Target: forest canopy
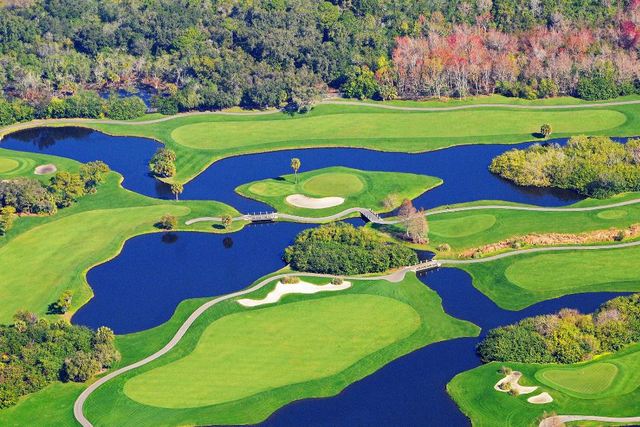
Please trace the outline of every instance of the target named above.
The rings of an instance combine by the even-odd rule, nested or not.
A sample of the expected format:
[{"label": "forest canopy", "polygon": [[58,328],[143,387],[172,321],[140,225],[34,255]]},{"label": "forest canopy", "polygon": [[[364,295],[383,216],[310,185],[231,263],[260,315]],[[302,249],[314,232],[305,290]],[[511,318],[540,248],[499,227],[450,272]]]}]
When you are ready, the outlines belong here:
[{"label": "forest canopy", "polygon": [[82,99],[80,110],[72,105],[61,105],[67,97],[87,91],[106,91],[120,89],[135,92],[141,87],[157,95],[152,104],[165,114],[194,109],[218,109],[238,105],[254,108],[288,105],[303,110],[330,86],[356,98],[371,97],[383,99],[499,93],[529,98],[569,94],[591,99],[608,98],[637,92],[640,11],[638,0],[603,2],[599,0],[559,1],[503,0],[434,1],[428,0],[269,0],[231,2],[227,0],[5,0],[0,3],[0,85],[9,105],[0,104],[0,122],[21,121],[36,117],[105,116],[121,119],[140,113],[140,102],[97,106],[96,99]]}]

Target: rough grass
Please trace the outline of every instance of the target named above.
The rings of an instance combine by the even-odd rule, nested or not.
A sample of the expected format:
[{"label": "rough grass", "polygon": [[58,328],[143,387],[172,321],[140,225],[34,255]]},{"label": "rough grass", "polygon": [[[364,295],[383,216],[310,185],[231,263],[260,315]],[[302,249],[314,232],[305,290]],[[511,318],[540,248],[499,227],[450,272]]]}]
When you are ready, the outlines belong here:
[{"label": "rough grass", "polygon": [[[255,199],[271,205],[279,212],[312,217],[325,216],[340,212],[348,208],[357,207],[369,208],[377,212],[384,212],[389,211],[399,206],[403,199],[413,199],[428,190],[442,183],[441,179],[429,176],[405,173],[364,171],[342,167],[333,167],[298,173],[297,182],[293,174],[274,179],[270,179],[248,183],[236,188],[236,192],[246,197]],[[287,196],[293,194],[301,194],[311,197],[317,197],[336,196],[345,197],[345,203],[334,207],[322,209],[309,209],[296,207],[289,204],[285,200]],[[394,195],[392,206],[385,206],[384,201],[388,195]]]},{"label": "rough grass", "polygon": [[[640,367],[640,345],[636,344],[615,354],[603,357],[591,362],[565,366],[512,363],[491,363],[459,374],[448,384],[447,389],[460,408],[471,420],[474,426],[489,426],[493,427],[506,426],[537,426],[544,411],[548,413],[621,417],[638,415],[638,401],[640,401],[640,383],[638,371]],[[504,376],[499,372],[502,365],[524,373],[521,383],[540,387],[533,394],[516,396],[494,391],[492,386]],[[588,393],[577,393],[551,383],[540,377],[539,373],[559,369],[566,371],[573,371],[574,375],[563,378],[566,386],[568,377],[568,384]],[[543,405],[528,404],[526,398],[542,392],[547,392],[553,397],[554,402]],[[618,371],[611,383],[600,392],[595,392],[598,387],[602,389],[612,371],[602,373],[598,367],[611,364],[616,366]]]},{"label": "rough grass", "polygon": [[[199,318],[176,348],[155,362],[117,378],[101,387],[87,401],[85,412],[94,425],[151,424],[236,424],[257,423],[285,404],[302,398],[332,396],[351,383],[372,373],[395,358],[436,341],[478,334],[477,327],[444,314],[439,296],[410,274],[402,283],[394,284],[382,281],[354,282],[353,286],[339,294],[289,295],[276,305],[257,309],[247,309],[230,300],[214,307]],[[253,383],[235,382],[243,378],[255,378],[255,383],[265,386],[265,379],[275,382],[272,388],[234,401],[193,408],[166,408],[143,405],[129,398],[122,388],[133,378],[143,378],[157,369],[187,362],[197,362],[201,376],[209,379],[214,372],[225,377],[215,381],[215,387],[228,398],[239,390],[223,391],[224,384],[249,390]],[[273,337],[280,333],[287,334],[290,340],[271,340],[272,349],[261,347],[264,351],[239,354],[239,347],[254,345],[239,333],[249,334],[262,343],[265,330]],[[158,329],[140,333],[125,342],[128,349],[144,343],[147,337],[170,336],[173,330],[170,326],[165,330]],[[208,364],[196,353],[206,351],[213,343],[211,336],[217,342],[207,354],[231,368],[221,372],[214,363]],[[271,290],[275,282],[255,293],[254,298],[260,298]],[[308,354],[303,342],[315,349],[318,354]],[[237,356],[239,360],[222,361],[223,355]],[[313,283],[326,283],[326,279],[304,278]],[[210,401],[219,397],[202,393],[200,397]],[[370,337],[355,337],[355,331],[365,331]],[[383,326],[374,318],[378,315],[388,321]],[[168,378],[175,383],[178,378],[173,371]],[[335,365],[316,358],[335,359]],[[413,332],[416,314],[420,318],[417,327]],[[334,304],[342,305],[346,310],[335,310]],[[366,302],[367,310],[359,308],[360,302]],[[293,372],[282,370],[281,364],[288,366]],[[188,398],[179,398],[182,404],[189,404]],[[356,343],[365,345],[365,349],[356,349]],[[171,388],[170,384],[161,383],[159,387]],[[268,369],[275,369],[280,375],[271,374]],[[287,350],[287,344],[298,351]],[[348,300],[338,301],[344,296],[349,296]],[[180,388],[189,386],[185,380]],[[391,298],[391,303],[380,301]],[[403,318],[392,318],[400,313]],[[311,322],[302,322],[307,316]],[[324,342],[326,348],[317,347]],[[246,315],[237,316],[240,311]]]}]

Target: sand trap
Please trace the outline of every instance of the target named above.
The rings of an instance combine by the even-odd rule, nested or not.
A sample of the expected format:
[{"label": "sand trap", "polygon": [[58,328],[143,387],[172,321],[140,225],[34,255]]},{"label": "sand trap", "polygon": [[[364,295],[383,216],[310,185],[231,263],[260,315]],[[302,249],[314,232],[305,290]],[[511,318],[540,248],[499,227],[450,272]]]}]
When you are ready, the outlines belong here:
[{"label": "sand trap", "polygon": [[332,207],[337,206],[343,204],[345,199],[341,197],[332,197],[314,198],[308,197],[304,195],[298,194],[294,194],[286,197],[286,202],[294,206],[303,208],[314,209],[320,209]]},{"label": "sand trap", "polygon": [[268,293],[266,297],[258,300],[254,299],[240,299],[236,302],[246,307],[253,307],[278,302],[284,295],[291,294],[313,294],[326,291],[338,291],[346,289],[352,286],[350,282],[345,281],[340,285],[335,285],[330,283],[325,285],[318,285],[302,281],[294,284],[285,284],[279,281],[274,288],[275,289]]},{"label": "sand trap", "polygon": [[53,173],[57,171],[56,165],[52,164],[44,164],[46,165],[41,165],[36,167],[34,171],[34,174],[39,175],[45,175]]},{"label": "sand trap", "polygon": [[519,380],[522,376],[522,373],[518,371],[513,371],[512,373],[506,376],[495,384],[494,389],[500,392],[509,392],[509,390],[504,390],[499,387],[506,383],[510,383],[510,390],[514,390],[520,394],[528,394],[533,392],[539,387],[535,386],[531,387],[523,386],[519,385]]},{"label": "sand trap", "polygon": [[553,402],[553,398],[552,397],[549,393],[545,392],[542,393],[531,397],[527,399],[528,402],[534,404],[545,404]]}]

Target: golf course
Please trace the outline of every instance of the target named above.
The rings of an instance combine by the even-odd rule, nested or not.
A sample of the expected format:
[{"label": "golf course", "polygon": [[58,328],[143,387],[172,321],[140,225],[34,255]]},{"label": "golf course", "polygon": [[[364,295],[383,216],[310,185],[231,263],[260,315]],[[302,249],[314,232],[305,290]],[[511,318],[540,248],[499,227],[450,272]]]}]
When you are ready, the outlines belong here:
[{"label": "golf course", "polygon": [[[480,363],[473,350],[487,328],[568,306],[588,310],[620,293],[640,292],[640,193],[632,190],[597,200],[553,189],[526,189],[488,174],[489,159],[526,142],[541,141],[540,124],[549,123],[558,144],[574,134],[630,136],[640,134],[640,101],[632,97],[604,104],[569,100],[518,101],[495,96],[461,101],[442,102],[326,100],[305,113],[287,113],[276,110],[195,112],[167,116],[155,113],[133,120],[85,119],[34,120],[0,129],[0,186],[2,207],[30,199],[13,195],[24,181],[36,186],[57,207],[46,213],[0,211],[7,227],[0,239],[0,323],[12,329],[35,327],[24,311],[54,326],[58,320],[80,326],[112,328],[118,357],[82,381],[55,378],[21,394],[0,410],[0,425],[109,426],[293,424],[305,423],[306,410],[324,414],[323,425],[347,423],[371,424],[373,419],[409,424],[428,424],[475,425],[537,425],[544,413],[637,416],[639,348],[637,342],[585,362],[573,364]],[[115,161],[96,186],[76,197],[67,187],[87,175],[87,165],[104,154]],[[502,365],[521,372],[520,386],[538,388],[533,395],[516,396],[494,390]],[[175,153],[175,174],[158,179],[149,173],[149,161],[159,147]],[[423,239],[408,240],[408,220],[394,213],[406,199],[423,208],[408,215],[424,216]],[[314,240],[295,254],[321,271],[286,264],[292,245],[303,244],[311,227],[318,227]],[[536,404],[526,400],[543,392],[551,395],[553,402]],[[356,227],[334,228],[322,223],[344,219]],[[358,275],[335,274],[336,263],[358,271]],[[444,172],[449,168],[469,174],[456,180]],[[396,152],[397,162],[372,155]],[[418,153],[440,152],[431,163]],[[437,369],[436,355],[446,359],[447,366]]]}]

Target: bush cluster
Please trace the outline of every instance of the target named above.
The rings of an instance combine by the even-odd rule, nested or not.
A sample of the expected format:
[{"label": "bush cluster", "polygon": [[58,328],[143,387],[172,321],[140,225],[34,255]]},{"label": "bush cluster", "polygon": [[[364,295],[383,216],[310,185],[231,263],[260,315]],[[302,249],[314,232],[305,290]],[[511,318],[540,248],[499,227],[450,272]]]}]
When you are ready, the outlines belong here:
[{"label": "bush cluster", "polygon": [[166,178],[175,175],[176,171],[175,160],[176,162],[176,155],[173,150],[165,148],[158,149],[149,162],[149,168],[152,174],[158,177]]},{"label": "bush cluster", "polygon": [[284,259],[294,270],[309,272],[342,275],[351,275],[380,272],[398,267],[417,263],[418,259],[414,251],[397,243],[383,241],[380,237],[370,230],[362,228],[356,228],[349,224],[341,223],[336,223],[305,230],[298,235],[292,245],[285,249]]},{"label": "bush cluster", "polygon": [[557,363],[568,364],[588,360],[599,354],[616,351],[631,343],[640,342],[640,293],[629,296],[615,298],[603,304],[592,314],[581,314],[575,310],[564,309],[556,314],[539,316],[525,319],[516,324],[501,327],[491,330],[477,348],[478,353],[484,362],[503,361],[530,363]]},{"label": "bush cluster", "polygon": [[19,312],[14,317],[15,321],[13,325],[0,325],[0,408],[13,407],[21,396],[38,391],[54,381],[85,381],[102,369],[110,367],[120,356],[114,345],[114,333],[105,326],[93,331],[85,327],[71,325],[64,320],[52,321],[40,319],[33,313]]},{"label": "bush cluster", "polygon": [[570,139],[566,147],[555,144],[543,145],[535,144],[526,149],[514,149],[506,152],[493,159],[489,169],[493,172],[522,186],[554,187],[574,190],[589,197],[605,198],[617,193],[640,190],[640,139],[629,140],[626,144],[616,142],[607,137],[594,137],[578,136]]}]

